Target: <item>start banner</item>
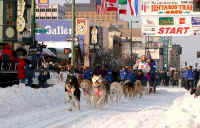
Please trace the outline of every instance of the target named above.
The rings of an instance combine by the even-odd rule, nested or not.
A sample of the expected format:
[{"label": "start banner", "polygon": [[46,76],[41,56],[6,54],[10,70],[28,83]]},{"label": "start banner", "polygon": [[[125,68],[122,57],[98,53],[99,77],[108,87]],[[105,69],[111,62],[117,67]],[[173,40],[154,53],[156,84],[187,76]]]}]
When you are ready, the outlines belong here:
[{"label": "start banner", "polygon": [[186,36],[193,35],[193,30],[191,21],[191,17],[189,16],[143,16],[142,21],[142,31],[143,35],[156,36]]},{"label": "start banner", "polygon": [[141,0],[141,15],[188,15],[192,14],[193,10],[193,0]]}]

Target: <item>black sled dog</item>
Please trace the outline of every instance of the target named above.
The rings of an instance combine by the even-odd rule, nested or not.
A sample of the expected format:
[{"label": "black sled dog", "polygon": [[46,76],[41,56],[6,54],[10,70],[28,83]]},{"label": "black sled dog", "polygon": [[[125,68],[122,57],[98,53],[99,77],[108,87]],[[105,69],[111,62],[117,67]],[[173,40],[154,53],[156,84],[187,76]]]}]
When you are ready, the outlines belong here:
[{"label": "black sled dog", "polygon": [[80,110],[80,100],[81,92],[79,88],[78,80],[75,76],[71,75],[68,75],[65,83],[65,90],[66,96],[67,94],[69,98],[69,102],[71,105],[69,109],[69,111],[72,111],[72,108],[76,106],[75,103],[76,100],[77,104],[78,110]]}]

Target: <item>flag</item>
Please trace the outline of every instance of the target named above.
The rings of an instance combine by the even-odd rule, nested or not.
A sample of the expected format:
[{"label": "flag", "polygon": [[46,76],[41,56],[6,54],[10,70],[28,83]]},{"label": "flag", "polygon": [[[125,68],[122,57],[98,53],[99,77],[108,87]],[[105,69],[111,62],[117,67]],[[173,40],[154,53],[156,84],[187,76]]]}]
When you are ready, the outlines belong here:
[{"label": "flag", "polygon": [[106,0],[96,0],[96,13],[99,14],[107,12],[106,11]]},{"label": "flag", "polygon": [[151,55],[149,49],[147,52],[147,57],[146,55],[147,59],[151,59]]},{"label": "flag", "polygon": [[106,0],[107,4],[106,3],[107,7],[107,11],[118,11],[117,2],[117,0]]},{"label": "flag", "polygon": [[103,0],[96,0],[96,5],[101,5],[102,1]]},{"label": "flag", "polygon": [[145,3],[143,2],[141,5],[141,9],[145,14],[146,12],[146,8],[147,8]]},{"label": "flag", "polygon": [[127,0],[118,0],[118,4],[122,5],[126,5],[127,4]]},{"label": "flag", "polygon": [[137,17],[139,12],[138,7],[138,0],[135,0],[135,5],[134,3],[135,7],[135,13]]},{"label": "flag", "polygon": [[127,0],[118,0],[119,8],[119,14],[127,14]]},{"label": "flag", "polygon": [[131,15],[135,16],[134,15],[133,3],[131,2],[134,0],[128,0],[130,9],[131,11]]}]

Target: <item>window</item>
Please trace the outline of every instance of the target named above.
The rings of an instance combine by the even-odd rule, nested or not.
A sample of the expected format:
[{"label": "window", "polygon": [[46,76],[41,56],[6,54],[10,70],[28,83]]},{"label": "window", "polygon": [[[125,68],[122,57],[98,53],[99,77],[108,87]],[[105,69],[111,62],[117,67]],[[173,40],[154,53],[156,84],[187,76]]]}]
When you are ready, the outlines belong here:
[{"label": "window", "polygon": [[200,11],[200,1],[198,0],[193,0],[193,11],[197,11],[196,12]]},{"label": "window", "polygon": [[6,14],[6,23],[9,24],[13,24],[13,6],[15,6],[11,3],[7,3],[6,6],[7,7],[6,12],[7,16]]}]

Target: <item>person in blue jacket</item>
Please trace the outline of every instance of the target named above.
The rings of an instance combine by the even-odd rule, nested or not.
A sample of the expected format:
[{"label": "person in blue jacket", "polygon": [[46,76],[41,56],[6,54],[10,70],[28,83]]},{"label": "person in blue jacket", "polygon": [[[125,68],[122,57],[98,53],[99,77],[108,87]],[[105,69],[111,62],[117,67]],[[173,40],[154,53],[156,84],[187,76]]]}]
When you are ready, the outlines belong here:
[{"label": "person in blue jacket", "polygon": [[83,78],[86,79],[91,80],[91,76],[92,76],[90,69],[86,66],[84,68]]},{"label": "person in blue jacket", "polygon": [[32,63],[28,62],[26,65],[25,69],[26,71],[26,77],[28,81],[28,84],[27,85],[31,87],[33,82],[33,78],[35,75],[34,67],[33,67]]},{"label": "person in blue jacket", "polygon": [[126,68],[125,70],[124,66],[120,71],[120,77],[121,81],[123,81],[127,80],[127,78],[128,72]]},{"label": "person in blue jacket", "polygon": [[144,75],[142,70],[138,69],[140,70],[137,71],[136,80],[140,80],[141,81],[143,86],[145,86],[147,82],[146,76]]},{"label": "person in blue jacket", "polygon": [[193,89],[194,83],[193,84],[194,81],[194,73],[192,69],[192,66],[189,66],[188,70],[186,72],[187,86],[187,88],[185,89],[190,90],[192,87]]},{"label": "person in blue jacket", "polygon": [[127,79],[128,80],[132,83],[130,84],[134,84],[136,80],[136,76],[133,72],[131,68],[129,66],[128,70]]},{"label": "person in blue jacket", "polygon": [[111,83],[113,79],[112,74],[112,70],[110,68],[107,72],[106,79],[109,83]]}]

